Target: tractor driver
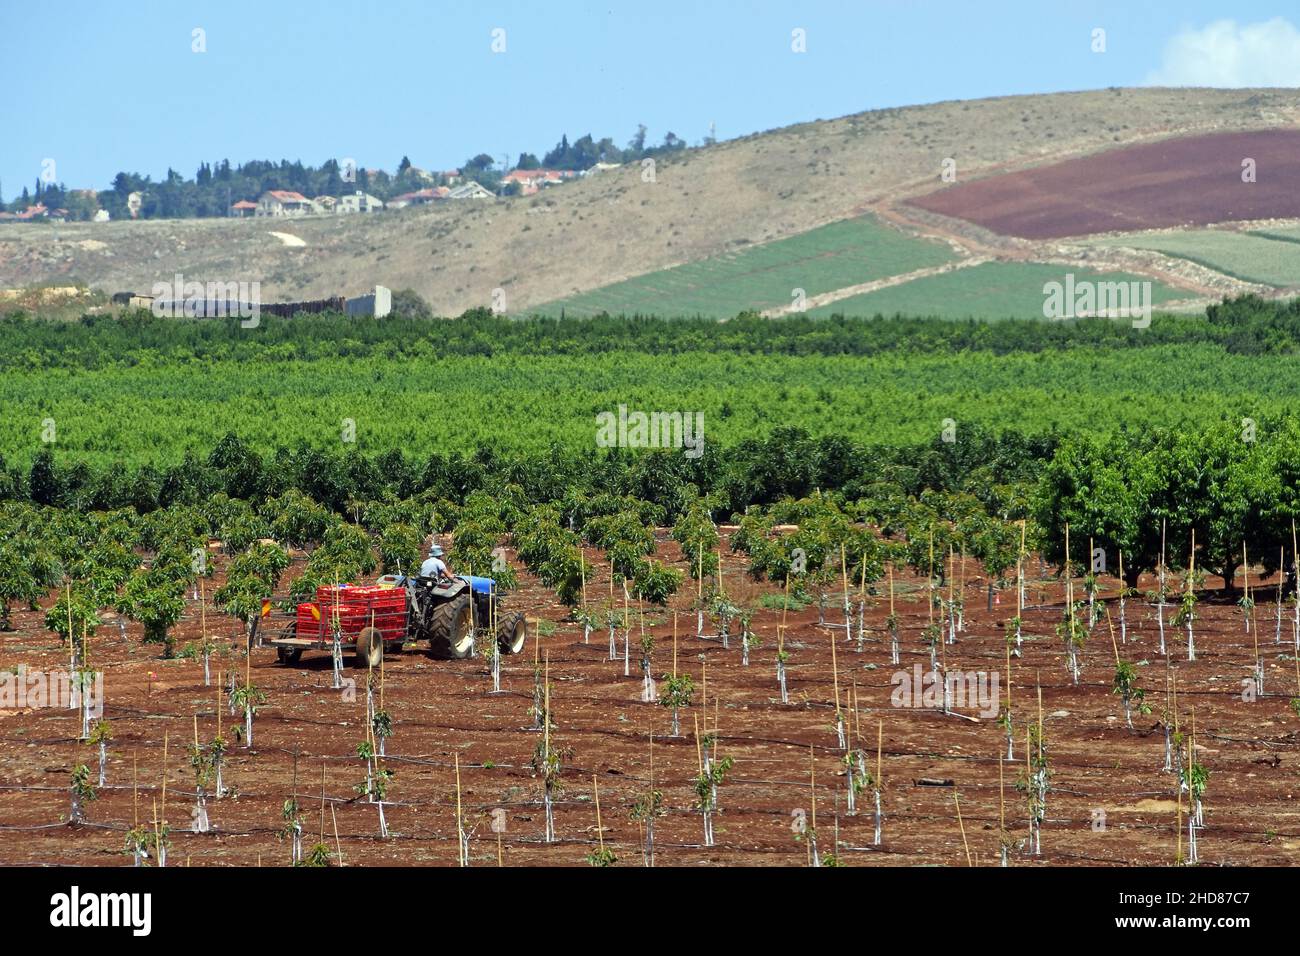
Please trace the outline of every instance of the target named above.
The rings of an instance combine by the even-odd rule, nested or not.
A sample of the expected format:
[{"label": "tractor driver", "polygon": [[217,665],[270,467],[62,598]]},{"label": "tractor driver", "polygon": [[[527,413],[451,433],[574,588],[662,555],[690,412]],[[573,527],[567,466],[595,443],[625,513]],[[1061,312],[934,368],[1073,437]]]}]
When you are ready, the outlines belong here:
[{"label": "tractor driver", "polygon": [[451,570],[442,558],[444,551],[440,546],[434,544],[430,549],[428,558],[421,564],[420,576],[440,580],[451,575]]}]

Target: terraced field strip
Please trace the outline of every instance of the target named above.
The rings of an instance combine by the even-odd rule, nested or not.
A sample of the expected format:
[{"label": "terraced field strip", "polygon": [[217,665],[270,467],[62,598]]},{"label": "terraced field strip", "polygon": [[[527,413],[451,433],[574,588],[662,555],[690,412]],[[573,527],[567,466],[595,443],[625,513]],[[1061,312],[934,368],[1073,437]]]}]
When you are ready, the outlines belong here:
[{"label": "terraced field strip", "polygon": [[[809,314],[820,318],[835,314],[858,316],[901,314],[959,319],[1043,318],[1044,286],[1048,282],[1064,282],[1067,273],[1073,273],[1076,281],[1117,282],[1142,281],[1143,277],[1123,272],[1096,272],[1060,264],[996,261],[979,263],[969,268],[954,269],[842,299],[809,310]],[[1164,284],[1152,282],[1152,296],[1154,305],[1187,297],[1186,293]]]},{"label": "terraced field strip", "polygon": [[1300,287],[1300,229],[1288,236],[1285,229],[1277,232],[1242,232],[1214,229],[1143,233],[1096,240],[1091,244],[1102,247],[1144,249],[1192,262],[1241,280],[1261,283],[1280,288]]},{"label": "terraced field strip", "polygon": [[537,314],[595,315],[601,312],[730,317],[742,311],[779,308],[791,303],[795,289],[802,289],[809,299],[845,288],[936,268],[955,261],[957,255],[943,243],[910,237],[883,224],[869,215],[826,225],[791,238],[755,246],[713,258],[643,275],[538,307]]}]

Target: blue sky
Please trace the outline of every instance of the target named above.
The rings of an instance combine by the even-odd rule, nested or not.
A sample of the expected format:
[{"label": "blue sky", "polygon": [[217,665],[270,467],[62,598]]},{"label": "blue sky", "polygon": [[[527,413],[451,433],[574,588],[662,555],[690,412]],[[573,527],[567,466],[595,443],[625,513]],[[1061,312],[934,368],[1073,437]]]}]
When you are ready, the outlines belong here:
[{"label": "blue sky", "polygon": [[[170,166],[190,177],[201,160],[354,158],[362,166],[393,169],[404,153],[425,169],[452,168],[472,154],[543,153],[562,133],[608,135],[622,146],[643,122],[655,143],[670,129],[694,145],[714,123],[721,138],[876,108],[951,99],[1145,84],[1300,85],[1300,20],[1292,4],[1187,0],[1178,3],[1034,2],[790,2],[677,2],[673,0],[502,3],[382,2],[95,2],[0,2],[0,186],[6,199],[35,182],[44,160],[53,158],[58,181],[103,189],[122,168],[161,178]],[[806,30],[806,53],[791,52],[791,31]],[[1092,53],[1092,30],[1106,30],[1106,52]],[[505,30],[505,52],[492,52],[492,30]],[[205,32],[206,53],[192,52],[194,28]]]}]

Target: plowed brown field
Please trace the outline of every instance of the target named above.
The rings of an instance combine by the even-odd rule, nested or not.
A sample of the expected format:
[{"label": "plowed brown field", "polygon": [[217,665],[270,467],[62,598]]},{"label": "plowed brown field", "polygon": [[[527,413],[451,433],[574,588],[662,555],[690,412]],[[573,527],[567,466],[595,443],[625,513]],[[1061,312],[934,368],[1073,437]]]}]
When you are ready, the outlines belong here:
[{"label": "plowed brown field", "polygon": [[[1107,151],[1036,168],[957,184],[910,201],[925,210],[975,223],[995,233],[1030,239],[1051,239],[1108,232],[1209,224],[1228,221],[1300,217],[1300,129],[1272,129],[1175,138]],[[1243,160],[1255,160],[1256,182],[1243,183]]]},{"label": "plowed brown field", "polygon": [[[739,642],[696,639],[689,585],[679,597],[678,666],[696,677],[696,705],[682,713],[682,737],[669,738],[670,712],[641,698],[636,605],[630,667],[609,659],[604,629],[586,642],[551,595],[526,576],[511,604],[556,627],[538,642],[550,665],[556,745],[565,751],[556,817],[557,843],[544,843],[540,780],[528,765],[539,734],[531,730],[532,652],[504,659],[501,694],[494,694],[484,661],[437,661],[415,646],[384,661],[385,702],[396,723],[385,765],[395,772],[385,807],[392,837],[379,839],[376,808],[353,791],[365,774],[354,748],[364,735],[363,674],[354,702],[332,689],[328,654],[311,654],[295,667],[278,665],[271,649],[253,650],[251,680],[267,692],[250,749],[232,741],[224,780],[236,795],[209,803],[212,832],[188,833],[195,786],[183,749],[192,738],[194,714],[205,743],[215,731],[216,687],[204,687],[201,662],[160,659],[132,624],[125,640],[109,625],[92,640],[91,658],[104,672],[105,716],[114,728],[106,786],[88,807],[86,825],[68,826],[69,772],[79,763],[97,764],[73,710],[0,711],[0,863],[130,866],[123,839],[136,811],[148,821],[167,775],[166,816],[173,828],[169,865],[284,865],[290,849],[277,838],[282,804],[297,786],[310,846],[321,830],[322,766],[325,843],[348,864],[455,865],[455,761],[458,757],[473,865],[496,865],[499,852],[492,811],[503,808],[500,853],[506,865],[581,865],[597,843],[593,774],[598,780],[604,838],[624,866],[642,864],[640,831],[628,812],[652,774],[667,811],[656,829],[657,865],[805,865],[807,850],[791,830],[799,812],[816,819],[821,853],[836,847],[848,865],[966,865],[954,797],[959,797],[966,844],[976,865],[997,864],[1001,727],[966,706],[963,717],[893,706],[884,592],[869,598],[867,642],[860,652],[841,630],[819,626],[815,607],[789,616],[789,704],[780,703],[774,667],[777,610],[760,610],[753,620],[763,643],[743,667]],[[1041,857],[1015,850],[1011,865],[1171,863],[1177,847],[1175,776],[1162,770],[1166,661],[1158,652],[1153,607],[1129,600],[1129,640],[1119,653],[1135,663],[1154,712],[1125,729],[1119,698],[1111,693],[1114,658],[1104,618],[1090,634],[1080,686],[1070,683],[1055,626],[1063,609],[1060,587],[1032,561],[1023,659],[1011,661],[1017,758],[1004,767],[1006,827],[1017,842],[1026,838],[1025,803],[1013,784],[1023,768],[1025,722],[1037,719],[1036,684],[1040,684],[1052,775]],[[1300,843],[1298,720],[1288,708],[1296,686],[1288,616],[1275,645],[1272,592],[1264,588],[1256,611],[1267,695],[1247,704],[1241,695],[1255,655],[1237,606],[1203,595],[1194,664],[1171,626],[1167,630],[1184,726],[1195,716],[1199,759],[1210,772],[1200,851],[1203,864],[1295,863]],[[1013,591],[988,612],[983,581],[972,563],[965,573],[966,628],[944,652],[951,670],[999,672],[1005,685],[1003,622],[1015,612]],[[833,643],[843,702],[859,701],[849,728],[874,761],[878,721],[883,729],[884,838],[874,847],[869,793],[850,816],[834,723]],[[709,724],[717,714],[721,754],[736,760],[720,789],[715,847],[703,847],[700,813],[692,808],[702,670],[706,662]],[[0,667],[66,668],[66,654],[37,612],[16,612],[17,631],[0,636]],[[921,580],[899,579],[904,671],[930,660],[920,636],[927,617]],[[646,618],[656,638],[653,675],[672,669],[672,617],[661,610]],[[745,581],[740,557],[727,554],[732,599],[751,605],[777,589]],[[606,601],[609,568],[590,550],[592,604]],[[190,601],[177,645],[199,638],[198,607]],[[210,613],[209,628],[227,648],[238,624]],[[243,654],[235,649],[213,665],[244,672]],[[680,559],[676,544],[661,538],[660,557]],[[1105,579],[1113,616],[1117,582]],[[228,739],[235,722],[222,710]]]}]

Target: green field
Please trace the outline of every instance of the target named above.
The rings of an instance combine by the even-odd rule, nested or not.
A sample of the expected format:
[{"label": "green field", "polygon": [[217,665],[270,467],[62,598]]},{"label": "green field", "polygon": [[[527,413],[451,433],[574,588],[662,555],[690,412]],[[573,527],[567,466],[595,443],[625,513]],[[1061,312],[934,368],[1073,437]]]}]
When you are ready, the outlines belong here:
[{"label": "green field", "polygon": [[1278,227],[1267,229],[1250,231],[1250,235],[1287,242],[1300,243],[1300,226],[1293,226],[1289,227]]},{"label": "green field", "polygon": [[1181,232],[1163,232],[1143,233],[1097,240],[1096,245],[1108,247],[1124,247],[1152,250],[1170,256],[1187,260],[1236,278],[1282,288],[1300,287],[1300,230],[1277,230],[1265,233],[1247,233],[1210,229]]},{"label": "green field", "polygon": [[827,225],[791,238],[753,246],[710,259],[644,275],[541,306],[531,311],[541,314],[593,315],[603,311],[615,314],[700,315],[725,319],[747,309],[760,310],[791,304],[793,289],[802,288],[808,296],[950,262],[956,256],[942,243],[911,238],[866,216]]},{"label": "green field", "polygon": [[[1073,272],[1077,281],[1088,280],[1102,282],[1134,281],[1141,278],[1127,273],[1102,273],[1053,264],[988,262],[980,265],[917,279],[869,293],[844,299],[809,311],[815,318],[835,314],[859,316],[906,314],[954,319],[973,318],[1043,318],[1044,284],[1052,281],[1063,282],[1066,272]],[[1188,294],[1162,284],[1152,282],[1153,305],[1184,297]]]},{"label": "green field", "polygon": [[595,414],[626,404],[633,410],[703,412],[706,440],[729,445],[793,424],[815,435],[840,434],[866,444],[902,444],[936,437],[945,418],[1027,433],[1105,431],[1122,426],[1199,425],[1218,417],[1257,416],[1300,409],[1300,381],[1290,355],[1231,355],[1214,345],[1170,345],[1118,350],[1084,347],[1035,353],[950,352],[933,354],[885,353],[870,355],[737,355],[696,351],[677,354],[507,355],[396,361],[377,355],[313,361],[221,361],[184,365],[155,363],[88,370],[6,370],[6,414],[0,421],[0,452],[12,463],[29,460],[40,448],[44,420],[55,421],[54,451],[61,458],[83,458],[96,466],[178,461],[188,449],[202,456],[229,431],[263,450],[300,443],[346,451],[342,436],[345,418],[355,421],[356,448],[372,454],[396,447],[416,456],[490,448],[534,452],[557,442],[570,450],[595,449]]}]

